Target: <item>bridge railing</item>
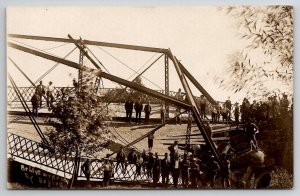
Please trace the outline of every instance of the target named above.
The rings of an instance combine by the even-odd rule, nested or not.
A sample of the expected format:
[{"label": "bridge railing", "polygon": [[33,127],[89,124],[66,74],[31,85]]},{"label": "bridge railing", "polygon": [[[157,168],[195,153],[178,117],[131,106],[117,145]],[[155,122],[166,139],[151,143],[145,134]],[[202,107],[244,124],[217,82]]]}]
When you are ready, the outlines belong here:
[{"label": "bridge railing", "polygon": [[34,165],[44,166],[47,171],[51,172],[55,171],[57,175],[59,172],[61,177],[64,173],[71,176],[74,166],[74,162],[72,157],[66,157],[62,155],[56,153],[56,154],[51,152],[47,149],[42,146],[41,143],[10,133],[8,133],[7,143],[8,147],[8,154],[13,158],[17,158],[23,160],[23,161],[32,163]]},{"label": "bridge railing", "polygon": [[[128,91],[127,89],[127,93],[118,93],[124,89],[109,88],[99,88],[97,94],[105,99],[104,101],[111,101],[114,103],[124,103],[128,98],[128,93],[130,93],[129,89]],[[35,87],[18,87],[26,102],[30,102],[32,97],[35,92]],[[8,87],[7,90],[7,99],[8,103],[16,102],[20,102],[17,96],[17,95],[12,87]],[[155,98],[146,95],[141,93],[140,95],[142,99],[142,102],[147,103],[145,102],[149,101],[152,103],[161,103],[161,101]],[[62,90],[63,89],[67,89],[71,90],[75,88],[73,87],[56,87],[55,86],[53,94],[55,98]],[[175,97],[176,93],[176,92],[171,91],[170,93],[169,91],[169,95]],[[156,90],[159,92],[164,94],[164,90]],[[43,97],[42,101],[46,101]],[[117,98],[116,95],[120,95]]]},{"label": "bridge railing", "polygon": [[[124,90],[123,89],[113,88],[99,88],[98,92],[97,93],[101,98],[104,102],[119,103],[125,103],[128,98],[128,92],[130,95],[130,90],[127,90],[127,93],[120,93]],[[20,103],[20,102],[13,88],[12,87],[8,87],[7,92],[7,101],[10,107],[14,108],[14,107]],[[30,102],[33,95],[35,91],[35,87],[18,87],[18,88],[22,94],[26,102]],[[151,104],[159,104],[164,103],[160,100],[142,93],[140,93],[139,96],[142,100],[141,99],[142,103],[147,103],[149,100]],[[55,97],[60,94],[63,88],[64,89],[72,90],[75,87],[55,87],[53,92],[54,96]],[[211,114],[212,109],[212,105],[208,102],[206,109],[206,114]],[[173,97],[176,97],[177,92],[171,91],[170,90],[169,95]],[[199,101],[199,97],[195,96],[195,99],[198,104]],[[161,93],[165,93],[164,90],[156,90]],[[42,102],[46,102],[45,98],[42,98]],[[219,102],[221,106],[222,104],[223,106],[223,102]],[[184,96],[180,98],[183,99]]]},{"label": "bridge railing", "polygon": [[[8,133],[8,139],[7,143],[8,147],[8,156],[24,164],[31,166],[35,166],[46,171],[56,175],[70,179],[72,175],[74,167],[74,156],[70,155],[66,157],[62,155],[56,153],[52,153],[47,149],[42,146],[41,143],[37,142],[31,140],[17,135],[12,133]],[[112,170],[111,180],[118,182],[136,182],[151,183],[151,179],[148,178],[147,173],[147,169],[141,171],[141,175],[136,176],[136,164],[126,164],[125,173],[121,167],[121,165],[117,168],[117,163],[115,160],[111,160],[113,171]],[[91,163],[91,180],[100,181],[103,179],[103,171],[100,169],[104,163],[100,160],[96,160]],[[81,169],[82,164],[87,160],[82,158],[80,162],[78,177],[82,180],[86,180],[85,176]],[[169,183],[172,184],[173,183],[173,179],[170,173],[169,179]],[[158,183],[162,183],[161,173],[160,175]],[[179,184],[181,184],[181,179],[179,179]]]}]

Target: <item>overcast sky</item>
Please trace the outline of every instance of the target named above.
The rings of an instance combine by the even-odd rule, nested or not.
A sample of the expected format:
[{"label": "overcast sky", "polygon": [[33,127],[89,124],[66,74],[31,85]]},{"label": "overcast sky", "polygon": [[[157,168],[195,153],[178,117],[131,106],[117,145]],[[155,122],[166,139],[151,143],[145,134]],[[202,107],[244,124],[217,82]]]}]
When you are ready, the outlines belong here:
[{"label": "overcast sky", "polygon": [[[126,44],[138,45],[165,48],[170,48],[173,53],[194,76],[211,95],[216,100],[225,101],[229,95],[232,100],[241,102],[243,93],[236,94],[220,89],[213,79],[213,75],[225,76],[228,65],[228,55],[243,49],[246,43],[238,37],[238,30],[235,24],[235,19],[218,10],[217,7],[105,7],[12,7],[7,9],[7,33],[67,38],[68,33],[76,38],[80,36],[84,39]],[[89,46],[92,51],[111,73],[125,79],[133,79],[134,72],[110,56],[114,56],[128,66],[135,70],[148,65],[161,54]],[[8,48],[8,54],[24,71],[34,81],[55,63],[51,61]],[[72,43],[68,44],[7,38],[11,42],[33,46],[55,55],[63,57],[75,47]],[[44,84],[52,80],[55,86],[67,86],[72,84],[72,77],[77,77],[77,71],[60,64],[59,66],[44,79]],[[146,86],[155,89],[164,88],[164,67],[163,58],[146,72],[143,82]],[[30,86],[29,82],[8,62],[8,70],[13,76],[18,86]],[[170,90],[176,91],[182,86],[171,63],[170,68]],[[77,49],[67,59],[78,62],[79,54]],[[118,85],[105,81],[105,87],[114,87]],[[201,94],[192,88],[196,96]],[[91,66],[89,62],[85,61],[86,65]]]}]

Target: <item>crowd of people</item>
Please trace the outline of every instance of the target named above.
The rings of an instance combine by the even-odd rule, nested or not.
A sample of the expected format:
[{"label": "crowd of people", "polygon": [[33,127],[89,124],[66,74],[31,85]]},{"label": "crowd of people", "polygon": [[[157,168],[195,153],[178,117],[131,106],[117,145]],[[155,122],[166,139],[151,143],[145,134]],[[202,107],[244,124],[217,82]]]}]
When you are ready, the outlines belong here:
[{"label": "crowd of people", "polygon": [[[81,168],[87,179],[88,186],[90,186],[90,177],[102,171],[103,177],[103,186],[107,186],[116,173],[120,176],[121,174],[131,176],[131,180],[136,181],[134,180],[146,179],[141,176],[146,176],[147,180],[152,183],[153,187],[193,188],[204,187],[215,187],[217,176],[221,179],[223,188],[230,188],[231,184],[229,178],[230,161],[222,156],[222,162],[218,163],[215,158],[211,155],[205,158],[201,157],[201,152],[199,153],[200,148],[195,148],[194,152],[189,154],[185,153],[182,155],[179,154],[179,149],[178,142],[176,141],[168,147],[169,153],[165,153],[161,159],[158,153],[147,152],[144,149],[142,153],[138,153],[133,147],[127,155],[121,146],[120,149],[117,153],[114,159],[116,164],[114,164],[111,158],[105,158],[100,167],[92,173],[91,170],[91,160],[87,160],[82,164]],[[204,168],[203,166],[204,161],[206,166]],[[203,175],[204,169],[205,171],[205,175]],[[181,179],[181,183],[179,183],[179,179]]]},{"label": "crowd of people", "polygon": [[209,114],[211,115],[211,122],[214,123],[222,122],[225,123],[233,122],[237,124],[241,123],[245,124],[251,120],[258,124],[269,121],[269,122],[281,116],[289,115],[293,110],[293,103],[290,104],[286,94],[282,94],[281,99],[276,96],[269,96],[267,101],[259,101],[253,100],[252,104],[247,98],[244,98],[241,104],[237,103],[232,104],[230,97],[223,103],[217,101],[214,105],[208,102],[204,95],[201,95],[198,101],[199,111],[200,109],[200,115],[202,119],[206,118],[208,119],[206,115]]},{"label": "crowd of people", "polygon": [[[82,165],[81,169],[85,175],[90,187],[90,177],[103,170],[103,185],[108,186],[113,173],[120,172],[126,175],[128,165],[135,169],[134,174],[134,179],[136,180],[143,175],[146,175],[148,179],[155,186],[162,186],[166,187],[170,186],[170,176],[172,176],[173,182],[173,186],[177,188],[181,178],[181,185],[183,188],[214,187],[217,176],[221,178],[223,188],[230,188],[231,185],[229,177],[230,163],[226,156],[221,157],[221,162],[217,162],[210,152],[205,154],[210,155],[204,158],[200,156],[196,150],[190,155],[186,154],[180,155],[177,141],[172,145],[168,147],[169,153],[165,153],[163,158],[159,157],[158,153],[152,153],[154,138],[154,133],[148,134],[148,154],[145,149],[141,154],[132,149],[127,156],[121,147],[115,158],[117,164],[113,165],[110,159],[106,158],[98,170],[91,174],[91,162],[89,159]],[[217,102],[213,105],[209,102],[205,96],[203,95],[196,99],[200,114],[201,119],[208,119],[207,114],[211,113],[211,122],[213,123],[234,121],[238,125],[241,121],[245,126],[245,132],[251,149],[257,150],[258,147],[255,135],[258,131],[257,123],[273,120],[283,115],[288,115],[293,109],[293,104],[291,107],[287,97],[284,93],[280,99],[275,96],[268,97],[267,101],[252,101],[252,105],[246,97],[240,106],[239,103],[232,104],[230,97],[223,103]],[[142,120],[141,115],[143,111],[145,115],[144,123],[148,125],[152,109],[149,101],[144,105],[141,98],[134,100],[130,98],[125,102],[126,122],[132,123],[132,115],[134,110],[136,114],[135,119],[136,123],[141,124]],[[42,80],[36,87],[35,92],[31,99],[33,112],[34,116],[38,116],[38,109],[42,107],[42,101],[44,98],[50,111],[54,100],[54,87],[51,80],[48,85],[44,86]],[[161,123],[165,125],[166,109],[162,103],[160,110]],[[176,123],[181,124],[181,118],[179,118],[181,110],[177,107],[175,115]],[[180,88],[175,96],[176,99],[186,101]],[[212,135],[211,128],[209,123],[205,124],[210,136]],[[202,164],[205,159],[205,163],[204,169]],[[203,178],[203,171],[205,175],[205,181]],[[77,84],[74,84],[75,88]]]}]

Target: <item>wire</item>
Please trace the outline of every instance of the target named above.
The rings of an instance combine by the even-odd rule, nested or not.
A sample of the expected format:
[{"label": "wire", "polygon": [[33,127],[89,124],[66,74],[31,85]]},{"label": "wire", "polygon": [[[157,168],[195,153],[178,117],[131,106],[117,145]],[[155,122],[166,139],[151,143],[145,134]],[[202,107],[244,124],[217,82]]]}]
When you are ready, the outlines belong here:
[{"label": "wire", "polygon": [[68,44],[71,44],[69,43],[63,43],[63,44],[56,46],[48,48],[42,49],[43,50],[50,50],[58,48],[64,46]]},{"label": "wire", "polygon": [[[114,56],[102,48],[103,47],[98,46],[97,47],[113,58],[123,65],[125,66],[132,71],[136,73],[134,74],[138,74],[138,72],[133,69],[129,66]],[[160,89],[163,90],[160,86],[156,84],[144,76],[141,76],[151,83]]]},{"label": "wire", "polygon": [[[61,63],[57,63],[53,66],[40,77],[35,81],[37,82],[34,82],[35,84],[39,82],[40,81],[52,71]],[[75,51],[77,47],[74,48],[74,49],[70,51],[67,55],[62,58],[65,59],[69,56],[69,55]]]},{"label": "wire", "polygon": [[[157,56],[157,53],[155,53],[150,57],[151,58],[147,60],[142,66],[143,67],[141,67],[136,71],[138,72],[143,68],[153,59],[156,54]],[[136,73],[135,73],[131,75],[127,80],[128,80],[133,77]]]},{"label": "wire", "polygon": [[60,57],[54,54],[48,52],[35,47],[25,43],[15,40],[12,41],[14,41],[25,46],[32,48],[45,53],[49,55],[50,55],[60,58]]},{"label": "wire", "polygon": [[110,72],[108,70],[103,64],[96,56],[89,48],[89,47],[86,46],[87,49],[98,62],[109,74]]}]

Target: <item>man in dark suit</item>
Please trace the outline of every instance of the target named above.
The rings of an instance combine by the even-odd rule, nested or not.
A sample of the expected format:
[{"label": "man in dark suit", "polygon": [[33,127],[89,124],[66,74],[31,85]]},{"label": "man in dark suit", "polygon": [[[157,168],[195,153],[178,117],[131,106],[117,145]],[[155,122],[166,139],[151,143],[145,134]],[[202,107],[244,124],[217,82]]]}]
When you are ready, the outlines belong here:
[{"label": "man in dark suit", "polygon": [[125,104],[126,116],[126,121],[130,123],[131,123],[132,113],[133,107],[133,103],[130,99],[128,100],[127,100]]},{"label": "man in dark suit", "polygon": [[140,125],[141,121],[141,113],[143,108],[143,104],[141,102],[141,98],[139,98],[139,99],[136,103],[135,101],[134,109],[135,107],[136,117],[136,123],[139,123]]},{"label": "man in dark suit", "polygon": [[164,159],[161,160],[161,168],[162,178],[162,182],[163,186],[168,186],[169,180],[170,169],[171,165],[168,155],[168,153],[165,153],[165,155]]}]

